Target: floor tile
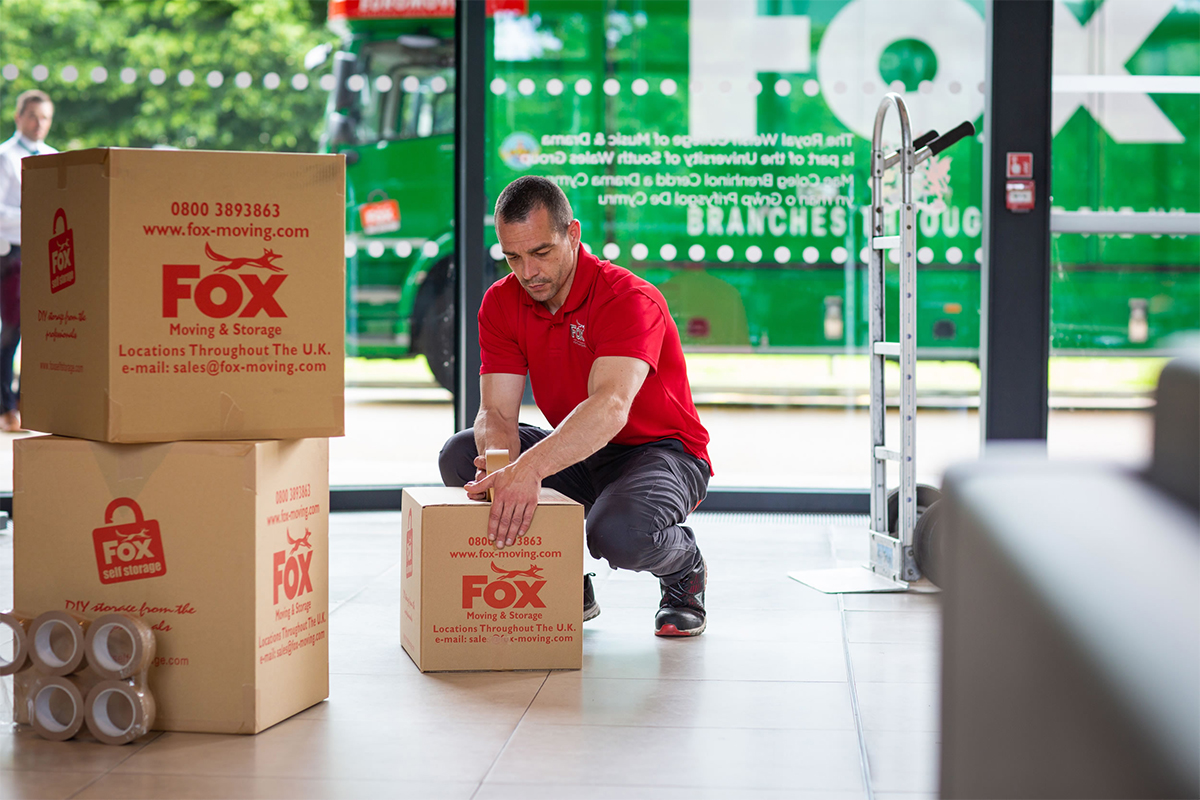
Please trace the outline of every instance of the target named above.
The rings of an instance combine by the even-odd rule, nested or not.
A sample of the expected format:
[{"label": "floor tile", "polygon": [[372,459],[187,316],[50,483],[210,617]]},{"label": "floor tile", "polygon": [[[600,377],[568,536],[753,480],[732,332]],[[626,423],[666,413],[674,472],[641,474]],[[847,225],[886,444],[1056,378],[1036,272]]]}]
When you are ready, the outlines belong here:
[{"label": "floor tile", "polygon": [[901,734],[888,731],[867,731],[865,735],[872,787],[879,791],[916,792],[936,795],[938,785],[939,734],[924,732],[920,733],[908,732]]},{"label": "floor tile", "polygon": [[536,724],[604,725],[680,727],[779,728],[833,730],[855,730],[847,684],[835,683],[645,680],[590,678],[577,673],[554,673],[546,681],[525,716],[525,722]]},{"label": "floor tile", "polygon": [[135,755],[160,734],[152,732],[139,741],[120,747],[105,745],[91,738],[77,738],[63,742],[53,742],[42,739],[28,726],[18,726],[0,732],[0,773],[11,771],[32,771],[41,772],[67,770],[78,772],[101,773],[113,768]]},{"label": "floor tile", "polygon": [[415,725],[404,719],[390,718],[382,721],[290,720],[252,737],[167,733],[119,766],[114,773],[135,773],[282,778],[354,779],[358,780],[477,781],[482,779],[512,732],[512,725],[448,723],[433,725]]},{"label": "floor tile", "polygon": [[937,732],[940,728],[940,686],[935,683],[892,683],[857,681],[856,688],[859,710],[863,729],[867,731],[926,732]]},{"label": "floor tile", "polygon": [[[751,641],[817,643],[841,643],[843,636],[841,615],[836,609],[795,610],[782,619],[776,614],[764,614],[761,609],[730,608],[720,606],[709,592],[705,600],[708,613],[705,637],[715,636],[730,641]],[[585,624],[585,629],[620,630],[631,636],[640,636],[653,631],[653,619],[659,603],[636,608],[601,606],[601,616]]]},{"label": "floor tile", "polygon": [[102,773],[91,773],[56,771],[18,771],[0,770],[0,800],[64,800],[73,796],[89,784],[101,777]]},{"label": "floor tile", "polygon": [[[543,725],[522,723],[487,778],[502,783],[579,784],[601,782],[612,785],[649,786],[661,785],[735,789],[856,790],[862,788],[862,775],[856,735],[853,731],[822,731],[686,728],[658,729],[644,727]],[[688,753],[688,769],[676,768],[681,751]]]},{"label": "floor tile", "polygon": [[583,673],[588,677],[708,680],[803,681],[845,681],[847,677],[844,653],[841,642],[802,642],[746,641],[716,629],[691,639],[665,639],[654,636],[648,618],[643,632],[632,632],[619,629],[585,628]]},{"label": "floor tile", "polygon": [[331,629],[329,650],[331,674],[375,674],[379,675],[402,674],[418,674],[418,670],[399,642],[398,625],[393,638],[384,633],[369,636],[341,634]]},{"label": "floor tile", "polygon": [[168,798],[207,800],[215,797],[230,800],[248,800],[260,798],[267,800],[340,800],[347,798],[411,797],[432,800],[469,800],[478,787],[477,782],[438,782],[405,780],[373,781],[347,779],[333,780],[311,779],[137,774],[111,774],[103,777],[76,796],[82,800],[134,800]]},{"label": "floor tile", "polygon": [[942,604],[941,594],[936,592],[925,593],[905,592],[896,592],[892,593],[867,593],[842,595],[846,611],[940,611]]},{"label": "floor tile", "polygon": [[849,643],[849,648],[856,684],[862,682],[932,683],[939,682],[940,668],[940,647],[931,644],[909,643]]},{"label": "floor tile", "polygon": [[939,646],[941,641],[941,613],[934,611],[898,611],[890,613],[882,613],[875,611],[845,611],[847,640],[852,643],[916,643]]},{"label": "floor tile", "polygon": [[487,781],[481,787],[473,800],[599,800],[730,800],[735,797],[739,800],[866,800],[863,791],[847,791],[780,789],[753,789],[739,786],[734,793],[728,787],[660,786],[626,786],[594,783],[572,784],[499,783]]},{"label": "floor tile", "polygon": [[395,675],[330,675],[330,701],[315,706],[299,715],[298,719],[380,723],[389,720],[403,720],[412,726],[433,725],[449,722],[506,724],[515,728],[546,681],[548,672],[472,673],[419,673]]},{"label": "floor tile", "polygon": [[329,615],[330,634],[361,636],[398,636],[400,621],[399,605],[393,604],[377,604],[362,602],[354,598],[339,606]]}]

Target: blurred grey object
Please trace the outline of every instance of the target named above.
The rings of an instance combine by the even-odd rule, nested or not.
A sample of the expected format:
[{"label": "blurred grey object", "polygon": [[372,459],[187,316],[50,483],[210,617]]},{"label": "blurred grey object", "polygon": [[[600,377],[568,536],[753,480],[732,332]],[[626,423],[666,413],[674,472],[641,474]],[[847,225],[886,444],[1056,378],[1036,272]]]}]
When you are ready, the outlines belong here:
[{"label": "blurred grey object", "polygon": [[1188,357],[1170,362],[1159,381],[1153,461],[1143,473],[1112,466],[1047,461],[1042,447],[989,448],[987,459],[948,470],[944,486],[947,508],[940,533],[945,561],[940,795],[944,798],[1200,797],[1200,358]]}]

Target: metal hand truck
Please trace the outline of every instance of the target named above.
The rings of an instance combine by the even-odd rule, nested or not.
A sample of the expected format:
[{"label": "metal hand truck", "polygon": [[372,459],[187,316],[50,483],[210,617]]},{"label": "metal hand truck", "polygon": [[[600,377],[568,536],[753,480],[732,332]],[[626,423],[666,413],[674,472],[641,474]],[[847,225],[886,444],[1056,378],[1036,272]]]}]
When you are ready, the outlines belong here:
[{"label": "metal hand truck", "polygon": [[[976,131],[972,123],[965,121],[941,137],[933,130],[913,141],[906,104],[898,93],[888,93],[880,104],[874,124],[871,161],[871,204],[869,240],[869,328],[871,463],[869,563],[862,568],[810,570],[788,573],[794,579],[827,593],[902,591],[922,576],[919,542],[915,542],[918,518],[918,494],[915,465],[917,292],[916,267],[916,213],[912,185],[915,166]],[[900,368],[900,449],[889,449],[885,443],[885,416],[884,362],[887,356],[898,357]],[[885,252],[899,250],[899,342],[885,342]],[[902,192],[897,234],[886,235],[883,183],[886,170],[899,164]],[[899,461],[898,513],[894,531],[888,520],[887,461]],[[883,153],[883,126],[890,107],[898,113],[901,133],[901,148],[890,154]]]}]

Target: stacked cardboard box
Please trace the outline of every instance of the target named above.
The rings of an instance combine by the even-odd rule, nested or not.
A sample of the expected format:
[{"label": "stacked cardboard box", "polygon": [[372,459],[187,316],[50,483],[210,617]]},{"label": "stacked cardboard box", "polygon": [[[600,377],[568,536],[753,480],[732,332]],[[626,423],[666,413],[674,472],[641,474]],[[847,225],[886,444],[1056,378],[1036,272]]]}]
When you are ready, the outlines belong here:
[{"label": "stacked cardboard box", "polygon": [[115,610],[138,616],[154,628],[160,645],[148,678],[159,705],[157,729],[255,733],[325,698],[328,693],[328,439],[343,433],[344,160],[337,156],[98,149],[24,159],[22,213],[24,331],[21,410],[26,427],[56,435],[18,440],[14,462],[15,607],[33,611],[64,609],[92,616]]}]

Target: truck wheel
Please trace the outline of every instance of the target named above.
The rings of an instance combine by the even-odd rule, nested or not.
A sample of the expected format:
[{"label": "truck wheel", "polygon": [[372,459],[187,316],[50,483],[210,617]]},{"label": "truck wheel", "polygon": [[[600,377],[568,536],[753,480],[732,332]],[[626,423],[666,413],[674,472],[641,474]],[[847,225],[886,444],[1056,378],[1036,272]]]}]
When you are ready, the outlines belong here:
[{"label": "truck wheel", "polygon": [[913,542],[915,562],[922,575],[938,586],[942,586],[942,580],[945,576],[945,525],[938,525],[946,504],[939,500],[932,503],[920,516],[915,525]]},{"label": "truck wheel", "polygon": [[[941,497],[940,491],[934,487],[919,483],[916,488],[917,517],[918,521],[923,513]],[[891,535],[897,535],[899,520],[899,488],[890,491],[887,498],[887,512],[888,530]]]},{"label": "truck wheel", "polygon": [[413,311],[413,350],[425,356],[430,370],[438,384],[453,392],[456,359],[455,344],[455,258],[451,255],[436,263],[429,271],[418,292]]}]

